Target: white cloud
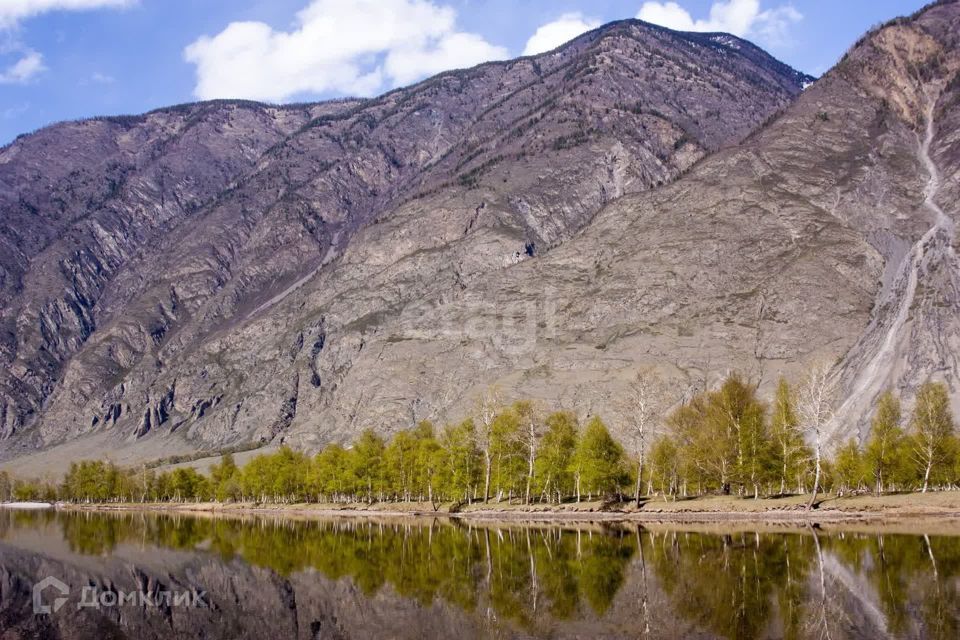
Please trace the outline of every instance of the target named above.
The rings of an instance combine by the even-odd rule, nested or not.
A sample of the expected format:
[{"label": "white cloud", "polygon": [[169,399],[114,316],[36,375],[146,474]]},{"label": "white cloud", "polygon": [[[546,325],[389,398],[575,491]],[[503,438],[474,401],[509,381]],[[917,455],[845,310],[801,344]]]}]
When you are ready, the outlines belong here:
[{"label": "white cloud", "polygon": [[775,46],[790,43],[790,38],[789,30],[791,25],[803,19],[802,14],[789,4],[778,8],[768,10],[760,13],[751,30],[761,41]]},{"label": "white cloud", "polygon": [[278,31],[261,22],[233,22],[215,36],[203,36],[185,48],[183,57],[196,66],[197,80],[194,93],[199,99],[236,98],[282,101],[299,94],[333,93],[368,96],[388,86],[398,86],[447,69],[471,66],[484,61],[508,58],[508,50],[488,43],[479,35],[457,31],[455,10],[427,0],[314,0],[297,14],[295,27],[289,31]]},{"label": "white cloud", "polygon": [[21,21],[46,13],[56,11],[78,11],[105,8],[119,8],[134,4],[138,0],[0,0],[0,55],[18,54],[19,58],[0,72],[0,84],[24,84],[46,69],[42,54],[24,45],[16,35]]},{"label": "white cloud", "polygon": [[562,14],[558,19],[540,26],[528,40],[522,55],[533,55],[552,50],[578,36],[601,25],[599,20],[585,18],[579,12]]},{"label": "white cloud", "polygon": [[136,0],[0,0],[0,28],[10,28],[16,25],[21,21],[44,13],[61,10],[66,11],[75,11],[105,8],[118,8],[131,5]]},{"label": "white cloud", "polygon": [[707,19],[694,19],[690,12],[675,2],[662,2],[648,1],[643,4],[636,17],[642,20],[680,31],[725,32],[740,36],[753,36],[771,46],[781,45],[789,41],[789,26],[802,19],[802,15],[790,5],[786,5],[761,11],[760,0],[718,0],[711,5]]},{"label": "white cloud", "polygon": [[98,84],[111,84],[115,82],[115,77],[99,72],[94,72],[91,76],[91,81]]},{"label": "white cloud", "polygon": [[27,49],[19,59],[0,73],[0,84],[22,84],[27,82],[35,76],[45,70],[46,68],[43,62],[43,56],[38,52]]}]

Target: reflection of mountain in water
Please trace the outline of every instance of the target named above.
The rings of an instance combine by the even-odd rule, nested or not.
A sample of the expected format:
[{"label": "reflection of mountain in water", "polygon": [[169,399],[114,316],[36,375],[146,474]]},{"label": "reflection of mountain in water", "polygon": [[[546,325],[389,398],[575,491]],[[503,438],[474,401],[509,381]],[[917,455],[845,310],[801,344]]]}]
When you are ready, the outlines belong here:
[{"label": "reflection of mountain in water", "polygon": [[[717,534],[645,529],[634,525],[586,526],[579,528],[469,525],[446,521],[418,522],[231,520],[135,514],[0,514],[0,627],[18,637],[214,637],[307,638],[534,637],[875,638],[879,637],[956,638],[960,627],[960,538],[802,532]],[[117,593],[204,590],[206,607],[162,607],[76,608],[83,586]],[[31,609],[31,585],[50,575],[71,585],[71,600],[55,616],[34,616]]]}]

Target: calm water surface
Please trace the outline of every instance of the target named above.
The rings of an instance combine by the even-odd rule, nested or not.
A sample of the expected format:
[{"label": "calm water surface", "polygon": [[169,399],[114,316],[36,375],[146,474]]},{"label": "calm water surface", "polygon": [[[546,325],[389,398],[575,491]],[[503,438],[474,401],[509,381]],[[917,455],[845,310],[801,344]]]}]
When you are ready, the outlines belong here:
[{"label": "calm water surface", "polygon": [[[939,535],[907,535],[878,531],[834,531],[811,528],[724,531],[609,524],[538,526],[472,524],[442,520],[371,521],[367,520],[297,521],[277,519],[223,519],[141,513],[110,514],[0,511],[0,637],[7,638],[351,638],[879,638],[960,638],[960,539],[945,525],[936,526]],[[46,584],[35,603],[34,586]]]}]

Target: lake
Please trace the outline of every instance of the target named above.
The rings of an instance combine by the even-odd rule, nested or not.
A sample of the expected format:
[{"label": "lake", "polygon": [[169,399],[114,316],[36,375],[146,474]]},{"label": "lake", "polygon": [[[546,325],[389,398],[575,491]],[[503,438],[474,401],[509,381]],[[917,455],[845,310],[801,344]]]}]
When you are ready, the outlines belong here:
[{"label": "lake", "polygon": [[877,529],[758,526],[761,530],[713,526],[612,524],[494,524],[442,519],[363,519],[301,520],[265,518],[222,518],[155,513],[21,512],[0,510],[0,636],[7,638],[348,638],[846,638],[960,638],[960,538],[950,524],[932,524],[928,535]]}]

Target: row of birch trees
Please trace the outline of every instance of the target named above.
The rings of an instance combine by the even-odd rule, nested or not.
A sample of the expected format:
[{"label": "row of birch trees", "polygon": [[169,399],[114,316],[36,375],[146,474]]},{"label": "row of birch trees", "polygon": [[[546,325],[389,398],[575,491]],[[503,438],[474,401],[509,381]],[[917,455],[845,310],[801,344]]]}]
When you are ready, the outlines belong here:
[{"label": "row of birch trees", "polygon": [[598,415],[581,422],[573,411],[549,411],[533,401],[501,402],[492,390],[479,399],[473,416],[439,429],[427,420],[385,438],[369,428],[347,447],[333,442],[313,457],[287,447],[254,457],[241,468],[228,453],[206,475],[186,466],[161,472],[146,468],[124,469],[103,461],[76,462],[58,485],[13,480],[0,471],[0,499],[57,499],[83,502],[204,500],[276,502],[425,502],[434,505],[502,502],[551,504],[594,499],[641,502],[654,496],[674,499],[711,494],[751,497],[808,494],[811,506],[823,490],[837,493],[911,491],[960,485],[960,447],[945,384],[930,382],[920,387],[910,416],[904,416],[899,399],[890,390],[879,397],[866,440],[851,439],[840,446],[830,441],[836,393],[826,366],[814,369],[796,388],[781,378],[770,401],[760,399],[756,386],[738,374],[729,375],[716,389],[701,392],[667,411],[663,409],[664,385],[650,370],[637,373],[620,407],[622,443]]}]

